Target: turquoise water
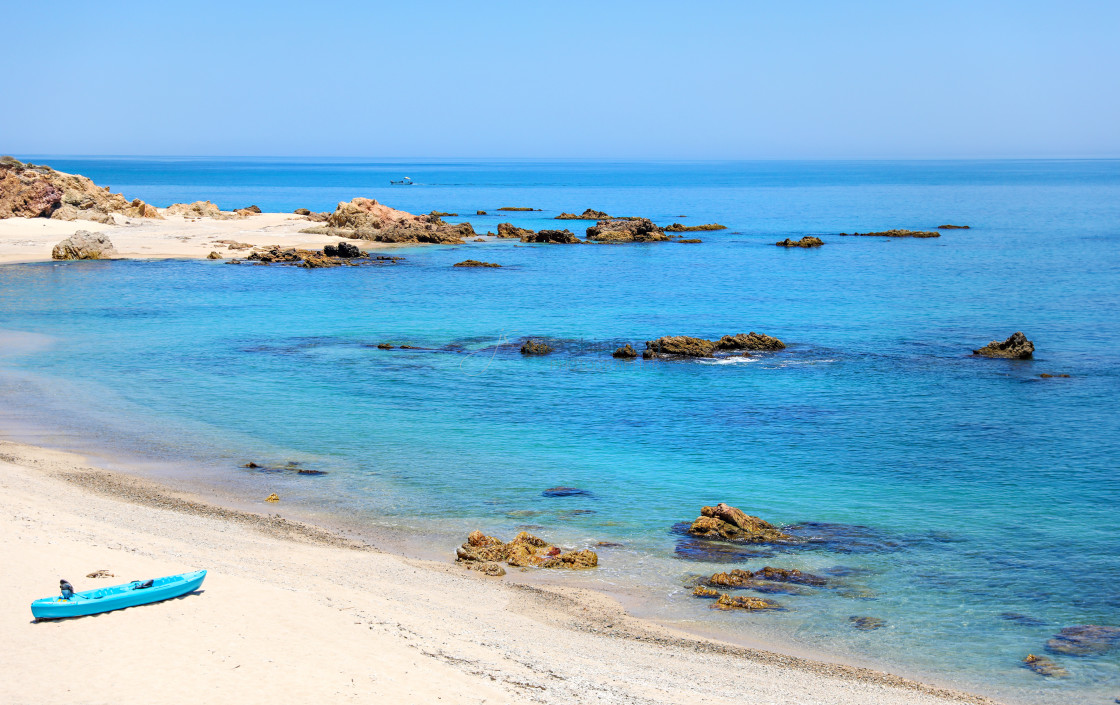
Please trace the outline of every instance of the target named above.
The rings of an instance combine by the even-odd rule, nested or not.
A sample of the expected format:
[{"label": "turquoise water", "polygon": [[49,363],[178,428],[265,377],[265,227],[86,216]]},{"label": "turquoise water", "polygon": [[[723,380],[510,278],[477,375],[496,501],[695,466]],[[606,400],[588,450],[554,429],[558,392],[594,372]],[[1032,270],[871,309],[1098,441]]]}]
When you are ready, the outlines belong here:
[{"label": "turquoise water", "polygon": [[[47,426],[167,464],[172,469],[255,499],[276,490],[285,503],[361,526],[417,531],[445,554],[473,527],[507,537],[522,527],[572,544],[611,540],[596,574],[575,579],[630,595],[638,612],[747,640],[771,638],[1026,703],[1107,702],[1120,695],[1120,649],[1093,658],[1055,657],[1073,677],[1049,682],[1018,665],[1063,626],[1120,623],[1120,474],[1120,324],[1120,162],[586,163],[41,160],[159,205],[207,198],[227,208],[255,203],[266,210],[329,209],[338,201],[365,194],[406,210],[468,212],[529,205],[542,212],[467,218],[482,232],[505,220],[533,228],[553,226],[552,215],[589,207],[668,222],[725,223],[726,231],[701,233],[702,245],[526,246],[510,242],[405,249],[396,266],[311,270],[198,262],[97,262],[0,266],[0,329],[25,332],[0,360],[6,418]],[[820,522],[844,525],[836,542],[722,563],[695,559],[672,526],[723,500],[777,523]],[[776,597],[788,611],[765,614],[718,613],[686,594],[690,577],[738,566],[834,570],[839,587]],[[675,333],[711,337],[751,330],[778,336],[790,345],[785,352],[717,362],[621,362],[608,356],[615,346]],[[1033,362],[973,359],[970,349],[1023,330],[1038,348]],[[835,237],[837,232],[933,227],[946,222],[972,225],[928,241]],[[294,459],[329,474],[251,473],[235,468],[247,459],[279,464]],[[516,349],[528,335],[552,338],[557,354],[524,359]],[[828,244],[813,251],[773,247],[777,239],[819,234]],[[449,265],[468,257],[500,262],[502,270],[460,270]],[[887,626],[867,633],[851,628],[849,616],[881,617]],[[561,484],[585,489],[583,497],[545,498],[541,491]],[[386,182],[405,174],[420,185],[393,189]],[[422,350],[377,350],[380,342],[422,346]]]}]

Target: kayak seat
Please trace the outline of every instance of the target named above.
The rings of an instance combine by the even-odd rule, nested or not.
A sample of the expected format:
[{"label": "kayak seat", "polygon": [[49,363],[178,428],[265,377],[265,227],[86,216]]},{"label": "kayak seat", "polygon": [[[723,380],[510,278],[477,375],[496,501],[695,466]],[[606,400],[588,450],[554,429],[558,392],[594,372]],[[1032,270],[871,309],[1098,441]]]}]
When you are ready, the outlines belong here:
[{"label": "kayak seat", "polygon": [[144,589],[152,587],[154,581],[153,579],[149,579],[145,581],[133,581],[137,583],[133,589]]}]

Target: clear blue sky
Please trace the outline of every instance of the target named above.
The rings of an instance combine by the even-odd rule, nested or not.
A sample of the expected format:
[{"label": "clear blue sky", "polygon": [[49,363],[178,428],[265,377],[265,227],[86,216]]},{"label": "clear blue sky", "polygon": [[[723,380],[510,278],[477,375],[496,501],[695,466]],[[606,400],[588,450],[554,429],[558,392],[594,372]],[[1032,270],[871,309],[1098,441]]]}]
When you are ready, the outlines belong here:
[{"label": "clear blue sky", "polygon": [[0,154],[245,155],[432,157],[577,157],[685,159],[1067,157],[1120,157],[1120,1],[822,2],[531,2],[242,2],[7,2],[3,10],[10,69],[0,94]]}]

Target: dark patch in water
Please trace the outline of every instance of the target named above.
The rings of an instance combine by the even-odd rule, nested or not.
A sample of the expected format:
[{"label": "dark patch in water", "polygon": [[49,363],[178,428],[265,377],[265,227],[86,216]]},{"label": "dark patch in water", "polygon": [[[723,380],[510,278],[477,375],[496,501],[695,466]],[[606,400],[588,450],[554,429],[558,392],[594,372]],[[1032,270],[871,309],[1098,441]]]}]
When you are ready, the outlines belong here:
[{"label": "dark patch in water", "polygon": [[576,496],[593,497],[592,493],[583,489],[572,487],[552,487],[541,492],[541,497],[552,498],[569,497]]},{"label": "dark patch in water", "polygon": [[1046,621],[1038,618],[1023,614],[1010,612],[1005,612],[998,615],[1001,619],[1019,624],[1025,626],[1041,626],[1046,624]]},{"label": "dark patch in water", "polygon": [[788,533],[803,540],[803,546],[810,548],[822,548],[832,552],[853,554],[868,553],[890,553],[905,549],[912,543],[896,537],[892,537],[883,532],[868,526],[818,522],[804,522],[782,528]]}]

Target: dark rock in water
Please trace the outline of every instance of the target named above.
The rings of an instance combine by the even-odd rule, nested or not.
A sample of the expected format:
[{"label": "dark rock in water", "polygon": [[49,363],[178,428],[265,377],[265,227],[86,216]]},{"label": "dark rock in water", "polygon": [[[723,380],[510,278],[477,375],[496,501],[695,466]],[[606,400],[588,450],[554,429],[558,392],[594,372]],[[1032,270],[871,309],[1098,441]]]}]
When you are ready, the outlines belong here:
[{"label": "dark rock in water", "polygon": [[753,332],[746,334],[726,335],[722,337],[715,344],[716,349],[721,350],[780,350],[786,347],[782,341],[774,337]]},{"label": "dark rock in water", "polygon": [[437,217],[458,217],[458,213],[443,212],[434,210],[429,213],[430,216]]},{"label": "dark rock in water", "polygon": [[828,583],[826,578],[794,569],[781,569],[767,566],[757,571],[737,569],[714,574],[703,582],[710,586],[734,588],[749,587],[757,587],[760,580],[775,583],[786,583],[816,587],[825,587]]},{"label": "dark rock in water", "polygon": [[297,474],[311,476],[319,476],[327,474],[327,472],[322,470],[310,469],[301,467],[296,469]]},{"label": "dark rock in water", "polygon": [[582,242],[569,230],[544,229],[530,235],[521,235],[521,242],[534,243],[565,244],[578,244]]},{"label": "dark rock in water", "polygon": [[562,213],[554,219],[567,220],[600,220],[609,219],[610,217],[607,213],[587,208],[582,214],[578,215],[571,213]]},{"label": "dark rock in water", "polygon": [[528,212],[535,211],[541,209],[536,209],[529,207],[501,207],[496,210],[501,211],[505,211]]},{"label": "dark rock in water", "polygon": [[[341,258],[350,259],[362,257],[363,255],[362,251],[356,246],[348,242],[339,242],[336,247],[337,256]],[[324,246],[324,254],[326,254],[326,249]]]},{"label": "dark rock in water", "polygon": [[782,609],[780,604],[764,598],[741,596],[732,596],[725,594],[721,594],[711,608],[725,610],[740,609],[749,611]]},{"label": "dark rock in water", "polygon": [[[393,349],[394,345],[387,343],[381,343],[376,346],[376,348],[384,350]],[[401,348],[405,347],[407,346],[401,346],[403,347]]]},{"label": "dark rock in water", "polygon": [[867,616],[853,616],[848,618],[853,627],[862,631],[867,631],[876,630],[886,625],[885,621],[879,618]]},{"label": "dark rock in water", "polygon": [[338,257],[338,250],[336,245],[332,244],[325,244],[322,251],[324,256],[331,257]]},{"label": "dark rock in water", "polygon": [[609,243],[666,241],[672,239],[646,217],[637,219],[620,219],[604,220],[586,229],[586,240],[594,242]]},{"label": "dark rock in water", "polygon": [[1069,676],[1068,671],[1048,657],[1029,654],[1023,659],[1023,666],[1042,676],[1049,677],[1064,678]]},{"label": "dark rock in water", "polygon": [[500,268],[502,265],[495,263],[490,263],[472,259],[468,259],[453,265],[455,267],[472,267],[495,268]]},{"label": "dark rock in water", "polygon": [[612,353],[612,357],[619,359],[633,359],[637,358],[638,354],[631,345],[628,343],[623,346],[618,348]]},{"label": "dark rock in water", "polygon": [[713,599],[717,599],[722,595],[719,591],[703,586],[696,586],[693,591],[693,596],[702,598]]},{"label": "dark rock in water", "polygon": [[933,231],[914,231],[902,229],[894,229],[886,231],[859,233],[840,233],[841,236],[885,237],[896,238],[935,238],[940,237],[940,233]]},{"label": "dark rock in water", "polygon": [[873,571],[863,568],[858,568],[847,566],[835,566],[822,571],[827,575],[835,577],[847,577],[865,575],[869,574]]},{"label": "dark rock in water", "polygon": [[1068,374],[1059,374],[1041,373],[1038,377],[1046,379],[1053,378],[1068,378],[1072,377]]},{"label": "dark rock in water", "polygon": [[476,215],[479,216],[483,216],[487,215],[487,212],[483,210],[476,210]]},{"label": "dark rock in water", "polygon": [[261,468],[262,466],[252,461],[244,464],[240,467],[254,469]]},{"label": "dark rock in water", "polygon": [[937,226],[937,229],[941,230],[964,229],[970,229],[970,226],[966,225],[960,225],[945,224]]},{"label": "dark rock in water", "polygon": [[525,237],[531,236],[535,234],[532,230],[514,226],[508,223],[499,223],[497,227],[497,237],[505,239],[515,238],[522,239],[524,242]]},{"label": "dark rock in water", "polygon": [[624,544],[615,542],[607,541],[598,541],[595,545],[599,547],[610,548],[619,548],[624,547]]},{"label": "dark rock in water", "polygon": [[401,350],[402,349],[423,349],[417,346],[407,345],[408,344],[399,346]]},{"label": "dark rock in water", "polygon": [[806,248],[820,247],[825,243],[819,238],[811,236],[805,236],[796,241],[788,238],[782,241],[775,243],[776,245],[789,248],[793,247]]},{"label": "dark rock in water", "polygon": [[1014,622],[1026,626],[1040,626],[1045,624],[1046,622],[1040,619],[1023,614],[1017,613],[1006,612],[1000,614],[999,617],[1004,620]]},{"label": "dark rock in water", "polygon": [[714,223],[712,224],[705,224],[693,226],[688,226],[678,223],[674,223],[664,228],[664,232],[681,232],[704,231],[713,231],[727,229],[724,225]]},{"label": "dark rock in water", "polygon": [[542,491],[541,496],[553,498],[558,497],[585,496],[592,496],[592,493],[586,490],[573,487],[554,487]]},{"label": "dark rock in water", "polygon": [[891,536],[871,527],[860,525],[853,525],[819,522],[804,522],[784,527],[784,531],[806,548],[822,548],[833,552],[850,554],[873,553],[888,553],[904,550],[907,546],[907,541]]},{"label": "dark rock in water", "polygon": [[550,345],[530,339],[524,343],[520,349],[521,355],[536,356],[545,355],[550,353],[554,350]]},{"label": "dark rock in water", "polygon": [[997,341],[992,341],[981,349],[973,350],[974,355],[996,358],[1019,359],[1029,359],[1033,356],[1034,346],[1032,342],[1028,340],[1022,332],[1016,332],[1003,342]]},{"label": "dark rock in water", "polygon": [[748,515],[736,508],[720,502],[717,506],[706,506],[702,508],[700,517],[693,521],[688,530],[689,534],[700,538],[717,539],[750,543],[765,543],[789,541],[792,537],[760,518]]},{"label": "dark rock in water", "polygon": [[685,336],[664,336],[655,340],[646,341],[646,348],[643,352],[643,359],[649,359],[683,357],[691,358],[712,357],[715,350],[715,343],[709,340]]},{"label": "dark rock in water", "polygon": [[1075,656],[1093,656],[1108,652],[1120,645],[1120,627],[1092,625],[1081,625],[1064,628],[1046,643],[1046,649],[1051,652]]},{"label": "dark rock in water", "polygon": [[674,551],[675,557],[679,559],[722,564],[740,564],[746,561],[775,557],[775,552],[758,544],[739,544],[687,536],[688,523],[681,523],[674,526],[674,531],[682,535],[678,538]]},{"label": "dark rock in water", "polygon": [[675,241],[678,243],[693,244],[698,243],[702,243],[703,240],[696,238],[689,238],[687,239],[679,239]]}]

